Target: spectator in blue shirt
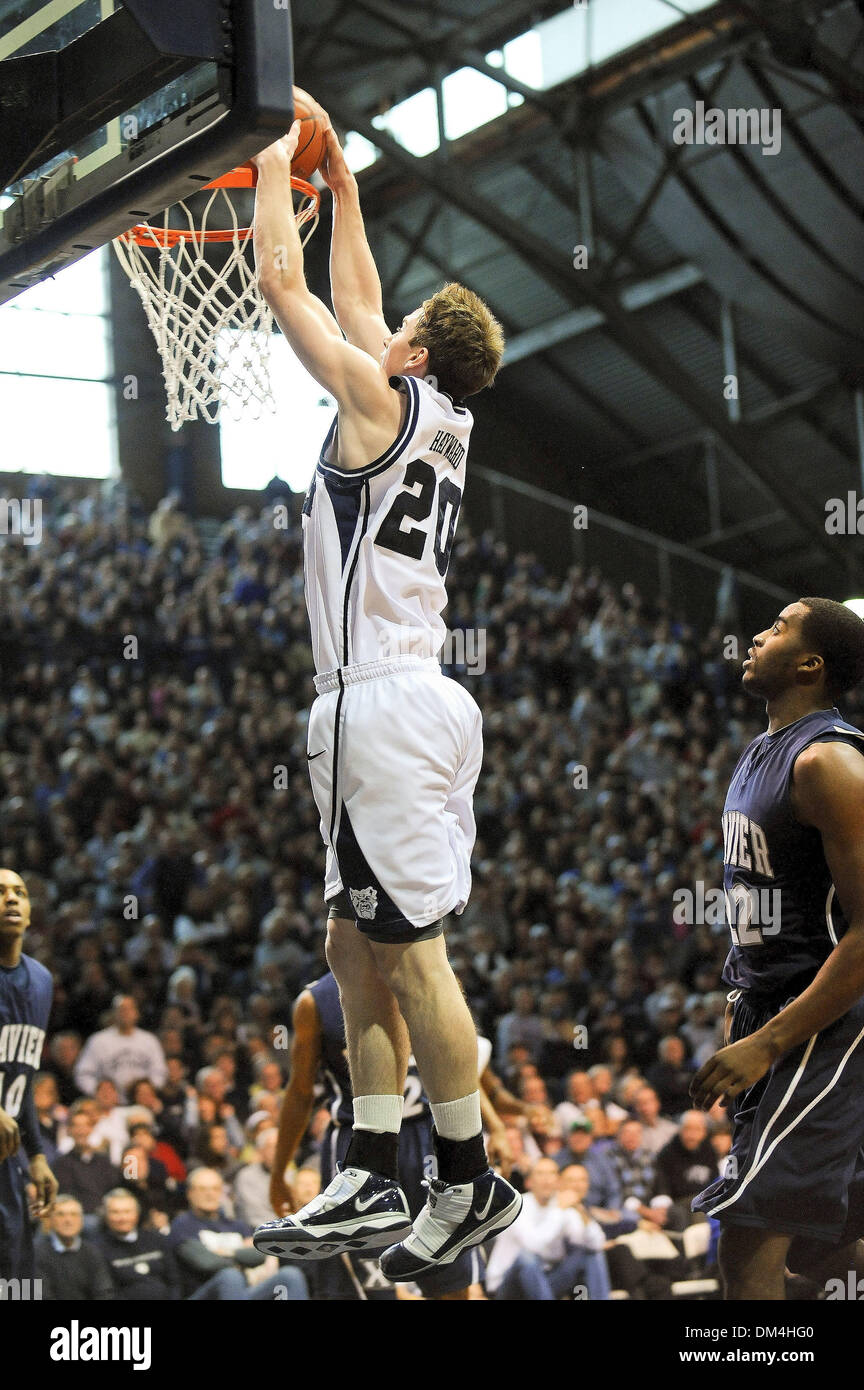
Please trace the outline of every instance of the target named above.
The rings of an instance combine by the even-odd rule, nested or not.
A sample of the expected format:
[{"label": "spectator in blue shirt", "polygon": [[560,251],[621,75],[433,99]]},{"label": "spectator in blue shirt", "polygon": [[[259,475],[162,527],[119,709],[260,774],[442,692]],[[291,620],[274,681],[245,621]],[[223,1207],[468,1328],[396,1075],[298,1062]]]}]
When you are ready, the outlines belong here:
[{"label": "spectator in blue shirt", "polygon": [[242,1269],[259,1267],[264,1261],[251,1244],[252,1228],[245,1223],[223,1216],[221,1208],[224,1195],[222,1176],[213,1169],[197,1168],[190,1174],[187,1184],[189,1210],[176,1216],[170,1227],[170,1242],[180,1266],[185,1296],[193,1300],[268,1300],[299,1301],[308,1299],[308,1289],[302,1271],[286,1265],[252,1289],[247,1283]]},{"label": "spectator in blue shirt", "polygon": [[619,1181],[623,1207],[661,1226],[666,1222],[666,1207],[649,1207],[654,1188],[655,1170],[655,1160],[653,1155],[642,1147],[642,1126],[638,1120],[628,1120],[621,1126],[616,1143],[609,1152]]},{"label": "spectator in blue shirt", "polygon": [[634,1229],[638,1222],[638,1214],[624,1209],[620,1176],[608,1147],[598,1148],[595,1141],[591,1121],[584,1118],[572,1122],[564,1151],[557,1159],[562,1172],[575,1164],[584,1167],[589,1177],[589,1187],[585,1202],[595,1220],[601,1224],[606,1235],[611,1238]]}]

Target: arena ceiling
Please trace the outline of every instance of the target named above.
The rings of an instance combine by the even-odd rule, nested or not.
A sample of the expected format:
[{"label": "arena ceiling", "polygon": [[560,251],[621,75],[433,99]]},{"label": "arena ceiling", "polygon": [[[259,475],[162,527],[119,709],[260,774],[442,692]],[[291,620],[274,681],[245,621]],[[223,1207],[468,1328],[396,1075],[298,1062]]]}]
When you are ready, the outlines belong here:
[{"label": "arena ceiling", "polygon": [[[360,131],[383,155],[359,176],[367,226],[383,277],[388,312],[396,319],[449,277],[461,279],[486,297],[509,333],[508,363],[495,391],[476,411],[510,420],[516,440],[526,419],[533,421],[533,443],[496,462],[499,468],[796,591],[805,577],[811,589],[843,597],[864,584],[864,545],[825,533],[826,501],[864,487],[864,311],[864,4],[790,0],[724,1],[680,20],[657,36],[550,90],[535,91],[487,64],[485,55],[566,7],[527,0],[296,0],[296,79],[327,106],[340,129]],[[492,76],[525,99],[505,115],[420,159],[372,124],[373,117],[466,64]],[[782,148],[774,156],[751,144],[675,144],[673,112],[703,108],[782,110]],[[588,268],[574,269],[574,246],[588,246]],[[737,377],[738,400],[724,398],[724,378]],[[323,274],[326,237],[315,252]]]}]

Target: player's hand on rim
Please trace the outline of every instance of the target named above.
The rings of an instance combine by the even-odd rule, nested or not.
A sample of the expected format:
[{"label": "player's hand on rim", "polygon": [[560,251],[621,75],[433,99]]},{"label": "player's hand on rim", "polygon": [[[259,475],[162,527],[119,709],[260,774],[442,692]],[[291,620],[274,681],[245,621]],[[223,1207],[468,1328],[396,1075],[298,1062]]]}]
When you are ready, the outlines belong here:
[{"label": "player's hand on rim", "polygon": [[757,1033],[721,1049],[701,1067],[691,1083],[690,1094],[696,1108],[709,1110],[720,1097],[732,1097],[753,1085],[765,1075],[776,1059],[776,1050]]},{"label": "player's hand on rim", "polygon": [[295,120],[288,132],[276,140],[257,155],[252,157],[250,161],[259,172],[269,164],[281,162],[286,159],[290,162],[295,152],[300,138],[301,124],[300,120]]},{"label": "player's hand on rim", "polygon": [[335,132],[331,125],[326,132],[326,152],[319,171],[326,184],[332,191],[337,192],[354,181],[354,177],[347,164],[343,149]]}]

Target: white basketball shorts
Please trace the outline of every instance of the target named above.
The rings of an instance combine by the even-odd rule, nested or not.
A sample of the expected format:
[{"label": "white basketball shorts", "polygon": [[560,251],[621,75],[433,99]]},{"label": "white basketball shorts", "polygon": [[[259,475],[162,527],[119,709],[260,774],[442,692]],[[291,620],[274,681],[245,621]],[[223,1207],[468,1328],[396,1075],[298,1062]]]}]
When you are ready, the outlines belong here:
[{"label": "white basketball shorts", "polygon": [[340,908],[347,900],[358,927],[374,941],[405,942],[440,933],[439,921],[450,911],[462,912],[471,891],[470,859],[476,834],[472,799],[482,760],[482,721],[478,705],[462,686],[442,674],[437,660],[410,656],[345,667],[315,678],[318,694],[309,717],[307,759],[327,854],[324,896],[329,903],[339,895]]}]

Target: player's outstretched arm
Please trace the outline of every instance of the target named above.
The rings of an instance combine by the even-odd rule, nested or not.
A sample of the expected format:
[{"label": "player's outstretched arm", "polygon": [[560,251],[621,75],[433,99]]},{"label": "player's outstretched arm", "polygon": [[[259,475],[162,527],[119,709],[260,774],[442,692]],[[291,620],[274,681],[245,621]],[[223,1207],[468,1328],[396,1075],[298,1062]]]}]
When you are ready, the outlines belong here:
[{"label": "player's outstretched arm", "polygon": [[30,1178],[36,1189],[36,1201],[32,1214],[39,1217],[49,1215],[53,1209],[55,1199],[59,1189],[59,1184],[45,1157],[44,1153],[37,1153],[31,1160],[29,1166]]},{"label": "player's outstretched arm", "polygon": [[331,293],[335,315],[349,342],[362,349],[379,360],[390,331],[384,318],[381,282],[367,239],[356,178],[348,167],[338,138],[332,128],[327,133],[327,151],[320,171],[333,195],[333,220],[330,261]]},{"label": "player's outstretched arm", "polygon": [[500,1078],[496,1075],[489,1063],[484,1070],[480,1078],[482,1088],[485,1092],[499,1114],[507,1114],[526,1115],[526,1108],[524,1103],[507,1090]]},{"label": "player's outstretched arm", "polygon": [[292,1048],[290,1076],[280,1111],[277,1145],[270,1182],[270,1201],[276,1214],[280,1217],[296,1210],[296,1199],[284,1176],[288,1164],[292,1161],[309,1121],[312,1109],[315,1085],[321,1057],[321,1029],[319,1013],[311,992],[305,989],[295,1002],[292,1019],[294,1032]]},{"label": "player's outstretched arm", "polygon": [[488,1097],[481,1083],[479,1090],[479,1095],[482,1121],[486,1134],[486,1152],[491,1166],[497,1166],[504,1177],[509,1178],[513,1165],[513,1154],[507,1135],[506,1127]]},{"label": "player's outstretched arm", "polygon": [[26,1094],[19,1117],[19,1127],[21,1146],[29,1158],[29,1171],[31,1180],[36,1189],[36,1200],[34,1214],[40,1216],[50,1214],[58,1189],[58,1183],[43,1153],[32,1084]]},{"label": "player's outstretched arm", "polygon": [[526,1104],[511,1093],[492,1069],[490,1063],[484,1070],[480,1078],[481,1086],[499,1115],[517,1115],[527,1118],[532,1128],[542,1133],[550,1133],[554,1126],[554,1118],[548,1106],[537,1104]]},{"label": "player's outstretched arm", "polygon": [[696,1105],[707,1110],[722,1094],[735,1095],[757,1081],[778,1058],[822,1030],[846,1013],[864,994],[864,758],[854,749],[838,741],[809,745],[795,762],[792,798],[795,815],[801,823],[818,829],[836,892],[849,926],[807,989],[762,1028],[742,1040],[722,1049],[701,1068],[690,1087]]},{"label": "player's outstretched arm", "polygon": [[316,380],[352,415],[376,421],[395,436],[401,414],[398,395],[391,390],[378,362],[367,353],[346,342],[320,301],[309,290],[305,280],[302,246],[293,213],[291,189],[291,159],[296,148],[300,126],[296,121],[289,132],[254,159],[258,172],[254,229],[254,241],[259,287],[296,355]]}]

